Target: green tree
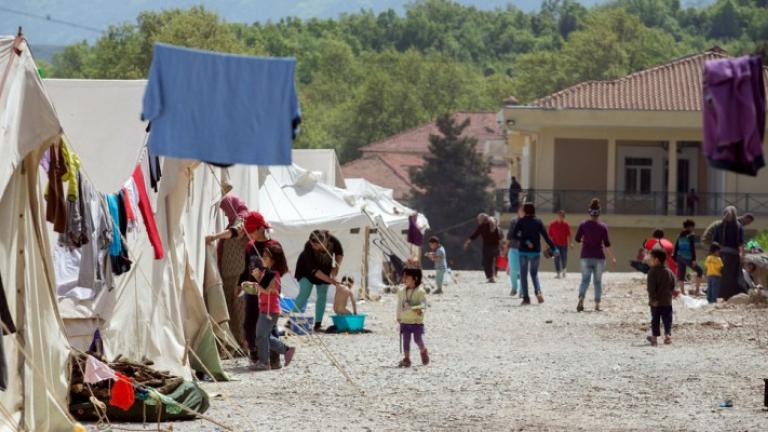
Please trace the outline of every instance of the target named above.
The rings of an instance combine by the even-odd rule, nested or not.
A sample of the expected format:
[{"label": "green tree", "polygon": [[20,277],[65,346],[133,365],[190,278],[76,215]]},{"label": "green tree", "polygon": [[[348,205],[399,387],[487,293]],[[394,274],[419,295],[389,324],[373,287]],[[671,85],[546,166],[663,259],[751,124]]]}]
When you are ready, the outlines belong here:
[{"label": "green tree", "polygon": [[410,176],[415,187],[412,192],[415,205],[428,216],[433,230],[439,230],[471,218],[478,213],[490,209],[491,198],[488,192],[492,182],[488,175],[488,166],[476,149],[477,139],[461,135],[470,122],[468,118],[459,125],[452,116],[442,116],[435,121],[440,134],[430,136],[429,152],[422,167],[415,169]]},{"label": "green tree", "polygon": [[711,22],[710,26],[709,37],[717,39],[733,39],[737,38],[742,34],[744,22],[736,6],[732,0],[721,0],[710,10],[711,16]]},{"label": "green tree", "polygon": [[588,18],[585,30],[575,32],[563,49],[563,58],[565,71],[572,83],[590,80],[614,79],[632,72],[659,64],[678,55],[674,38],[661,30],[649,28],[643,25],[639,18],[621,9],[610,9],[594,13]]},{"label": "green tree", "polygon": [[94,77],[90,69],[90,64],[92,55],[92,50],[86,41],[70,45],[64,48],[62,52],[55,54],[52,60],[52,68],[53,66],[52,76],[68,78],[90,78]]}]

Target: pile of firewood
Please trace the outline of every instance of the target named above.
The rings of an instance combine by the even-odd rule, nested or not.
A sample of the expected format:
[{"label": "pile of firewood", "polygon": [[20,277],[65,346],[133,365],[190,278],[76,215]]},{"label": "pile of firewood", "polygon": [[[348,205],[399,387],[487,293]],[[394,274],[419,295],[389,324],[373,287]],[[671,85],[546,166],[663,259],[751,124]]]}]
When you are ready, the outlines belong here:
[{"label": "pile of firewood", "polygon": [[[157,371],[151,367],[151,362],[141,363],[119,358],[115,361],[108,363],[102,359],[106,363],[114,370],[132,379],[138,385],[153,388],[162,394],[167,394],[172,392],[184,382],[183,378],[172,375],[166,371]],[[87,402],[92,393],[98,399],[105,402],[110,401],[112,381],[108,380],[89,385],[84,382],[83,376],[86,365],[86,356],[81,354],[72,357],[72,376],[70,382],[70,399],[71,403]]]}]

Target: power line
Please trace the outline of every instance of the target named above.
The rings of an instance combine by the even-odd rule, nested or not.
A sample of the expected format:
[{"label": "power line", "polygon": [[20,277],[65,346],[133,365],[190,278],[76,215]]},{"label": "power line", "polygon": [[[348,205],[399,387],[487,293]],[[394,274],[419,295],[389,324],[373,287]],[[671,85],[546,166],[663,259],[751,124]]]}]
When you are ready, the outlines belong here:
[{"label": "power line", "polygon": [[53,18],[49,15],[39,15],[17,10],[11,9],[6,7],[0,6],[0,11],[19,15],[37,19],[43,20],[54,23],[68,26],[102,34],[104,30],[93,27],[91,27],[72,22],[57,19]]}]

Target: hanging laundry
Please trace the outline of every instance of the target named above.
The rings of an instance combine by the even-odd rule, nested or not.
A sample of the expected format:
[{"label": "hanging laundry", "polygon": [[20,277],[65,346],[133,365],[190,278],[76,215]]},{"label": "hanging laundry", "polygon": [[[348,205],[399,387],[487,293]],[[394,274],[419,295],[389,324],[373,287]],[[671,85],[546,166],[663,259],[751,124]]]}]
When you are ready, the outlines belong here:
[{"label": "hanging laundry", "polygon": [[111,256],[119,256],[122,249],[122,244],[120,230],[119,210],[118,197],[113,194],[107,194],[105,195],[108,206],[110,215],[112,219],[112,241],[109,248],[109,252]]},{"label": "hanging laundry", "polygon": [[62,178],[62,182],[68,182],[67,196],[67,200],[71,202],[76,202],[78,195],[78,187],[80,163],[79,157],[69,148],[66,140],[63,136],[61,139],[60,145],[62,156],[66,164],[67,172]]},{"label": "hanging laundry", "polygon": [[118,208],[118,221],[119,229],[122,239],[120,253],[117,255],[110,255],[112,272],[116,275],[120,275],[129,271],[131,267],[132,263],[129,256],[128,246],[126,242],[127,226],[127,220],[125,207],[125,203],[121,194],[117,193],[116,197]]},{"label": "hanging laundry", "polygon": [[93,356],[87,354],[86,359],[86,365],[84,375],[84,383],[93,384],[107,379],[116,380],[118,379],[115,371],[106,364],[100,361]]},{"label": "hanging laundry", "polygon": [[133,215],[133,220],[129,220],[129,231],[135,231],[139,229],[139,223],[138,219],[140,212],[138,205],[139,199],[137,188],[132,176],[124,185],[123,189],[126,193],[131,207],[131,212]]},{"label": "hanging laundry", "polygon": [[762,147],[765,134],[766,102],[764,75],[761,58],[757,57],[742,57],[733,59],[725,59],[706,61],[704,68],[703,95],[703,146],[704,152],[712,167],[753,176],[765,165]]},{"label": "hanging laundry", "polygon": [[153,212],[144,181],[143,173],[140,165],[137,165],[133,173],[133,177],[139,197],[139,208],[146,227],[150,242],[154,248],[155,259],[163,259],[163,252],[162,241],[158,232]]},{"label": "hanging laundry", "polygon": [[125,411],[129,410],[135,400],[134,388],[131,379],[119,372],[115,372],[117,377],[112,388],[111,393],[110,405],[117,407]]},{"label": "hanging laundry", "polygon": [[79,248],[86,244],[90,241],[89,235],[93,230],[93,221],[91,217],[88,204],[82,199],[82,182],[79,171],[76,176],[77,191],[75,201],[68,200],[68,205],[67,224],[65,233],[61,235],[59,241],[63,244],[70,247]]},{"label": "hanging laundry", "polygon": [[162,174],[159,158],[158,156],[154,156],[148,151],[148,162],[150,177],[150,186],[157,194],[159,182]]},{"label": "hanging laundry", "polygon": [[67,174],[67,163],[63,156],[59,146],[55,144],[50,147],[49,156],[50,160],[48,172],[48,178],[49,182],[45,198],[47,202],[46,211],[46,221],[53,223],[53,230],[58,233],[64,233],[66,228],[66,221],[67,213],[65,199],[62,182],[62,177]]},{"label": "hanging laundry", "polygon": [[143,102],[143,118],[152,123],[148,146],[153,154],[185,159],[193,159],[219,164],[290,165],[293,138],[301,117],[294,79],[296,60],[292,58],[268,58],[225,54],[156,43]]},{"label": "hanging laundry", "polygon": [[120,194],[125,206],[125,211],[127,220],[128,230],[132,230],[132,227],[136,225],[136,214],[134,213],[134,209],[128,189],[125,187],[121,190]]},{"label": "hanging laundry", "polygon": [[128,222],[126,206],[124,198],[122,193],[115,194],[117,200],[118,206],[118,215],[120,233],[124,239],[127,232],[127,226]]},{"label": "hanging laundry", "polygon": [[407,236],[407,241],[412,244],[419,247],[423,245],[424,238],[423,234],[419,228],[417,222],[419,214],[415,213],[410,215],[408,220],[409,224]]},{"label": "hanging laundry", "polygon": [[15,333],[16,329],[8,307],[1,275],[0,277],[0,322],[2,322],[2,331],[0,331],[0,391],[4,391],[7,389],[8,377],[7,366],[4,353],[4,344],[2,336],[5,335]]},{"label": "hanging laundry", "polygon": [[79,248],[74,247],[71,243],[66,244],[65,239],[71,239],[70,226],[68,226],[67,235],[60,236],[60,240],[54,244],[52,248],[57,296],[84,300],[93,299],[104,286],[112,288],[112,274],[107,252],[113,236],[111,218],[107,217],[99,194],[86,179],[81,178],[78,187],[78,206],[83,224],[82,234],[87,237],[87,241]]},{"label": "hanging laundry", "polygon": [[92,221],[91,231],[88,233],[91,240],[88,244],[80,249],[81,255],[80,267],[77,285],[82,288],[89,288],[93,290],[91,298],[104,287],[111,289],[113,284],[111,265],[108,255],[108,250],[112,242],[114,235],[112,219],[109,215],[109,211],[105,207],[106,203],[102,200],[100,195],[88,180],[81,180],[81,200],[86,203],[85,207],[87,215]]}]

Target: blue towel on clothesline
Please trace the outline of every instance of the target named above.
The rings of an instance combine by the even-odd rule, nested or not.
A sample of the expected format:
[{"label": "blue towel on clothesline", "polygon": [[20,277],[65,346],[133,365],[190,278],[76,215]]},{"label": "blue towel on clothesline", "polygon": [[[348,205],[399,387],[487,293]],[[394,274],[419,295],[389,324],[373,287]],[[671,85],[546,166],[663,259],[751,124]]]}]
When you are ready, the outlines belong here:
[{"label": "blue towel on clothesline", "polygon": [[148,146],[152,154],[224,164],[291,165],[291,148],[300,120],[300,112],[294,80],[296,60],[292,58],[267,58],[219,53],[179,47],[157,43],[155,47],[146,90],[144,95],[142,118],[152,123]]}]

